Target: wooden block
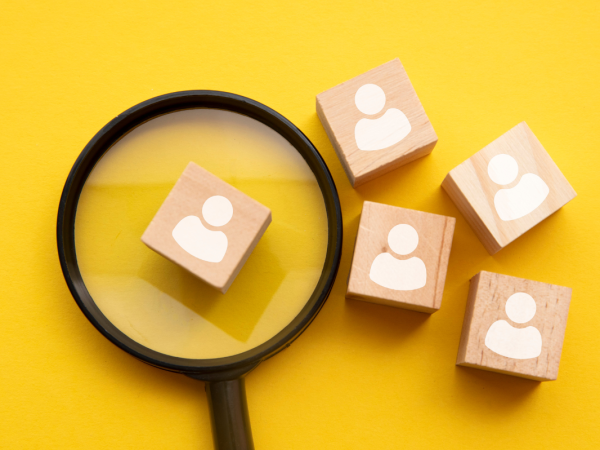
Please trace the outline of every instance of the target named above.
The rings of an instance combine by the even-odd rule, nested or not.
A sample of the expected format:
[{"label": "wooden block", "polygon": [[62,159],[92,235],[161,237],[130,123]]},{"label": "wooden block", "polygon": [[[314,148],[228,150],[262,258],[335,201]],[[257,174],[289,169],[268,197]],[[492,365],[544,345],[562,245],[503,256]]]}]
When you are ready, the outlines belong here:
[{"label": "wooden block", "polygon": [[455,224],[455,218],[366,201],[363,206],[348,283],[346,297],[429,313],[437,311],[441,306],[442,297]]},{"label": "wooden block", "polygon": [[471,280],[468,300],[457,359],[457,364],[543,381],[553,380],[557,378],[572,289],[565,287],[482,271]]},{"label": "wooden block", "polygon": [[437,142],[437,136],[399,59],[391,61],[328,90],[318,95],[316,105],[318,115],[339,157],[351,183],[355,187],[393,170],[407,163],[430,153]]},{"label": "wooden block", "polygon": [[559,209],[575,197],[576,193],[525,122],[522,122],[448,173],[441,185],[455,203],[490,254],[494,254]]},{"label": "wooden block", "polygon": [[142,236],[142,241],[153,250],[189,271],[223,293],[228,289],[252,251],[271,222],[271,213],[269,209],[194,163],[190,162]]}]

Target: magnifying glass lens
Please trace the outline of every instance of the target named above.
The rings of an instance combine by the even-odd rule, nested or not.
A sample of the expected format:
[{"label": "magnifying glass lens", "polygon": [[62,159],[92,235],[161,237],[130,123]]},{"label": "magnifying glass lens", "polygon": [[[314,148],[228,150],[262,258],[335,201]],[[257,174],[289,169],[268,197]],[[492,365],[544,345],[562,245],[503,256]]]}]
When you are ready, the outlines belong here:
[{"label": "magnifying glass lens", "polygon": [[[279,134],[256,120],[230,111],[211,109],[189,109],[170,113],[153,119],[137,127],[114,144],[98,162],[85,183],[78,203],[75,224],[75,243],[78,265],[87,290],[102,313],[127,336],[148,348],[167,355],[192,359],[210,359],[236,355],[262,344],[286,327],[298,314],[312,295],[323,270],[328,243],[328,224],[323,195],[313,173],[298,151]],[[188,272],[149,249],[139,239],[190,160],[194,162],[271,209],[273,220],[227,293],[223,295]]]}]

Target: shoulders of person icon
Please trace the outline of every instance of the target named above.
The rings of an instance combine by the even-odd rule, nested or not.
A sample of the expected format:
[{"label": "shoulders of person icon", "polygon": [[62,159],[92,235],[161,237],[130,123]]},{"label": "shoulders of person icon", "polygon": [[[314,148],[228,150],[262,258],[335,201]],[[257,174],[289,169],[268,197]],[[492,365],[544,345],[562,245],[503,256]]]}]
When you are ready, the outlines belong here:
[{"label": "shoulders of person icon", "polygon": [[[542,337],[540,331],[536,328],[532,326],[524,328],[518,328],[514,327],[504,320],[498,320],[491,325],[486,334],[485,341],[486,347],[499,355],[514,359],[529,359],[538,357],[541,353],[542,347]],[[536,312],[536,306],[535,301],[530,295],[520,292],[512,295],[507,301],[505,309],[508,316],[514,323],[525,323],[531,320],[534,316]]]},{"label": "shoulders of person icon", "polygon": [[[226,234],[221,231],[215,231],[207,229],[198,216],[191,215],[185,217],[179,221],[172,231],[172,236],[182,249],[191,255],[203,261],[219,263],[224,257],[228,247],[228,240]],[[202,210],[202,215],[205,221],[212,226],[218,227],[226,224],[231,220],[233,213],[233,207],[228,199],[222,196],[212,196],[204,204]]]},{"label": "shoulders of person icon", "polygon": [[529,359],[538,357],[541,353],[542,343],[542,339],[541,334],[537,328],[530,326],[522,329],[514,328],[507,321],[501,320],[496,322],[491,326],[486,335],[485,344],[488,348],[499,355],[514,359]]},{"label": "shoulders of person icon", "polygon": [[[369,276],[372,281],[381,286],[389,289],[406,291],[419,289],[425,286],[426,282],[426,267],[423,261],[417,257],[413,257],[406,260],[399,260],[389,253],[385,252],[380,254],[376,257],[371,265]],[[416,248],[418,244],[418,234],[414,228],[407,224],[396,225],[388,234],[388,243],[392,251],[401,255],[406,255],[412,253]]]},{"label": "shoulders of person icon", "polygon": [[[411,132],[411,126],[405,114],[397,108],[389,108],[382,116],[376,119],[361,118],[355,126],[355,140],[359,149],[365,151],[372,151],[385,149],[403,140]],[[374,84],[367,84],[359,88],[355,96],[355,104],[360,111],[364,114],[373,115],[382,111],[386,102],[386,96],[384,91],[378,86]]]},{"label": "shoulders of person icon", "polygon": [[[527,173],[521,177],[517,185],[512,188],[501,189],[494,195],[494,206],[501,220],[508,221],[519,219],[529,214],[539,207],[547,197],[549,193],[549,187],[537,174]],[[514,181],[517,177],[519,169],[516,160],[508,154],[500,154],[493,157],[488,164],[488,174],[491,180],[497,184],[502,185],[508,184]]]},{"label": "shoulders of person icon", "polygon": [[394,290],[402,290],[402,291],[419,289],[425,286],[426,282],[426,268],[424,263],[419,257],[413,257],[406,260],[398,260],[389,253],[382,253],[377,256],[371,265],[370,274],[370,279],[380,286]]}]

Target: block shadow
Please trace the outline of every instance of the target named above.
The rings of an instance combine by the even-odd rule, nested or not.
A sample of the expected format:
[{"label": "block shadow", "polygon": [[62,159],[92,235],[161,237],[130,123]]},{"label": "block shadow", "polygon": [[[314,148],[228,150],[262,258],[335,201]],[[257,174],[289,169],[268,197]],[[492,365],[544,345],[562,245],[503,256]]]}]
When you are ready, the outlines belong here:
[{"label": "block shadow", "polygon": [[361,340],[371,340],[373,345],[380,347],[385,346],[396,346],[398,342],[407,338],[417,330],[430,318],[429,314],[383,305],[346,298],[344,312],[345,326],[361,336]]},{"label": "block shadow", "polygon": [[355,243],[356,236],[360,220],[360,215],[358,215],[345,225],[345,229],[344,258],[340,267],[340,274],[334,288],[335,293],[344,298],[344,327],[360,335],[363,340],[373,340],[373,345],[382,346],[396,346],[398,342],[404,340],[413,333],[430,318],[430,314],[352,299],[345,298],[348,280]]},{"label": "block shadow", "polygon": [[[158,255],[149,252],[137,275],[159,290],[182,304],[232,337],[241,342],[247,341],[271,300],[283,281],[286,275],[276,255],[269,247],[268,242],[260,242],[249,259],[260,261],[260,263],[246,264],[232,285],[227,294],[222,294],[186,270]],[[259,291],[252,289],[256,280],[264,276],[265,269],[269,272],[271,283],[262,283],[263,289]]]},{"label": "block shadow", "polygon": [[490,417],[501,417],[516,411],[538,391],[542,382],[474,368],[459,366],[455,366],[453,386],[456,398],[460,398],[463,403],[468,404],[471,411],[475,411]]}]

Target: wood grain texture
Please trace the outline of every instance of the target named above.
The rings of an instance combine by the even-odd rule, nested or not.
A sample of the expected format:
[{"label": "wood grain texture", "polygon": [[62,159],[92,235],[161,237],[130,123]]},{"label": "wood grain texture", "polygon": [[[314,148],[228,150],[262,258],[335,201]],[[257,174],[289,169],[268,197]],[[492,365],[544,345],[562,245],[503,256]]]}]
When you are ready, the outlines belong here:
[{"label": "wood grain texture", "polygon": [[[181,266],[220,291],[225,293],[232,283],[271,222],[271,211],[266,207],[194,163],[190,162],[142,236],[142,241],[150,248],[175,263]],[[200,218],[204,227],[212,231],[220,231],[226,234],[228,242],[226,253],[220,262],[207,262],[193,256],[182,248],[174,239],[172,233],[176,225],[184,218],[191,215]],[[231,220],[223,226],[215,227],[207,223],[202,214],[202,208],[206,200],[215,195],[225,196],[233,206],[233,214]]]},{"label": "wood grain texture", "polygon": [[[559,209],[575,197],[576,193],[559,169],[525,122],[522,122],[458,166],[450,171],[443,181],[442,186],[464,216],[490,254],[493,254],[500,250]],[[549,186],[549,194],[539,207],[527,215],[518,219],[507,221],[502,220],[494,206],[494,196],[502,189],[510,189],[516,186],[525,174],[536,174]],[[488,164],[493,157],[500,154],[506,154],[511,156],[517,161],[519,168],[518,176],[514,181],[506,185],[500,185],[493,182],[488,175]]]},{"label": "wood grain texture", "polygon": [[[570,288],[482,271],[471,280],[468,300],[456,364],[542,381],[557,380],[558,372],[572,291]],[[541,353],[538,357],[526,359],[516,359],[503,356],[489,349],[485,344],[486,335],[492,324],[500,320],[506,321],[514,328],[534,327],[541,333],[542,341]],[[523,292],[532,296],[536,304],[536,312],[533,319],[525,323],[516,323],[511,320],[506,312],[506,303],[509,297],[516,292]]]},{"label": "wood grain texture", "polygon": [[[366,201],[363,206],[349,277],[346,297],[354,299],[430,313],[440,310],[455,224],[455,218]],[[377,284],[370,279],[369,273],[375,257],[383,253],[388,253],[398,260],[406,260],[413,257],[420,258],[425,264],[427,275],[425,287],[409,291],[392,290]],[[400,224],[408,224],[416,230],[419,236],[418,245],[412,253],[405,255],[398,255],[389,247],[388,234],[393,227]]]},{"label": "wood grain texture", "polygon": [[[317,95],[316,102],[317,113],[334,147],[351,183],[355,187],[391,171],[409,162],[431,153],[438,139],[436,134],[414,89],[399,59],[391,61]],[[407,136],[399,142],[385,149],[373,151],[363,151],[358,148],[355,137],[355,126],[362,118],[377,119],[384,115],[390,108],[397,108],[405,114],[411,126],[411,130]],[[363,114],[355,105],[355,95],[358,89],[365,84],[375,84],[382,88],[386,96],[386,101],[383,110],[372,116]]]}]

